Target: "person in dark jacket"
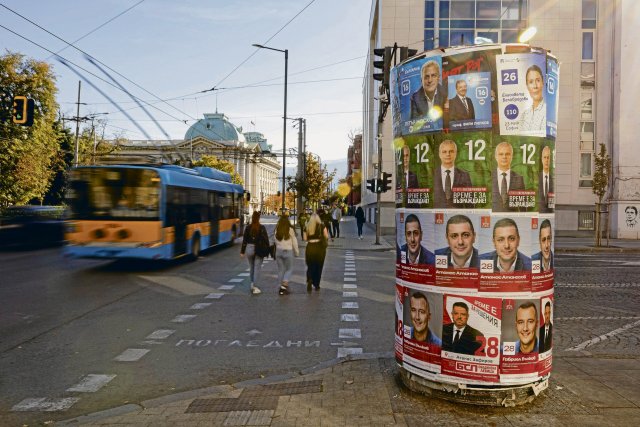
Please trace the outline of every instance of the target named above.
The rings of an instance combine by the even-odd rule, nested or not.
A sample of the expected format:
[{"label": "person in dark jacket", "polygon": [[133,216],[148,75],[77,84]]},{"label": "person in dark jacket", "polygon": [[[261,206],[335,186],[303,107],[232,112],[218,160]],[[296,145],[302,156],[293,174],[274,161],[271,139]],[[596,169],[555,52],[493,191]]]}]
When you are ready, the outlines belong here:
[{"label": "person in dark jacket", "polygon": [[261,293],[261,291],[256,285],[258,281],[264,258],[268,254],[269,248],[269,237],[266,228],[260,222],[260,212],[254,211],[252,217],[251,224],[245,228],[240,254],[242,258],[246,255],[250,270],[250,279],[251,283],[250,292],[253,296]]},{"label": "person in dark jacket", "polygon": [[357,207],[355,215],[358,233],[358,237],[361,241],[363,237],[363,225],[365,222],[365,216],[364,211],[361,206]]},{"label": "person in dark jacket", "polygon": [[322,209],[315,213],[308,220],[305,236],[307,243],[305,254],[305,259],[307,266],[307,292],[311,292],[313,286],[317,292],[320,288],[320,283],[324,262],[326,255],[326,242],[328,238],[327,228],[321,220]]}]

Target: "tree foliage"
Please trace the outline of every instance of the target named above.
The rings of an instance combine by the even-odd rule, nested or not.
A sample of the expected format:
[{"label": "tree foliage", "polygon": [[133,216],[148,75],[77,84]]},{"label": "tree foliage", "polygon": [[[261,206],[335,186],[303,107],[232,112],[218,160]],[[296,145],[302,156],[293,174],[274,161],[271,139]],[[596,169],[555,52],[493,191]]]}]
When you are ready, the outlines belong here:
[{"label": "tree foliage", "polygon": [[329,173],[326,166],[321,166],[317,159],[309,152],[306,160],[306,177],[295,177],[290,181],[289,188],[302,196],[309,204],[314,205],[326,198],[328,188],[336,173],[336,171]]},{"label": "tree foliage", "polygon": [[22,95],[34,100],[35,106],[33,126],[22,126],[6,121],[0,123],[0,173],[2,177],[0,181],[0,207],[16,204],[23,204],[33,199],[42,201],[57,171],[55,165],[62,152],[58,140],[62,136],[61,127],[55,124],[58,106],[55,100],[57,89],[55,85],[55,77],[48,63],[34,60],[17,53],[8,52],[0,57],[0,87],[12,96]]},{"label": "tree foliage", "polygon": [[193,163],[193,167],[211,167],[230,174],[232,182],[236,184],[244,185],[244,182],[242,178],[236,171],[233,163],[223,159],[219,159],[217,156],[211,155],[203,155],[200,159]]},{"label": "tree foliage", "polygon": [[[273,194],[265,197],[263,201],[263,210],[267,212],[280,212],[281,207],[282,203],[282,196]],[[295,205],[295,200],[293,192],[286,192],[285,207],[290,210],[294,209]]]},{"label": "tree foliage", "polygon": [[609,178],[611,174],[612,162],[610,157],[607,153],[605,145],[601,143],[600,146],[600,150],[598,154],[596,154],[594,162],[595,166],[592,191],[598,198],[598,203],[602,203],[603,199],[606,194],[609,182]]}]

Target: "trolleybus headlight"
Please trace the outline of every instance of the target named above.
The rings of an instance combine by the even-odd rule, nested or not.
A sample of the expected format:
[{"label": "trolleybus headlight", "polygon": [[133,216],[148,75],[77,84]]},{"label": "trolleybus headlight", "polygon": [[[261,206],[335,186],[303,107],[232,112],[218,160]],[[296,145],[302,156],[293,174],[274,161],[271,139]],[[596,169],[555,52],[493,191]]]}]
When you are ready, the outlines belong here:
[{"label": "trolleybus headlight", "polygon": [[102,238],[106,237],[106,233],[104,230],[100,229],[97,229],[93,231],[93,235],[98,239],[102,239]]},{"label": "trolleybus headlight", "polygon": [[130,236],[130,232],[129,231],[125,229],[122,229],[117,232],[117,237],[122,240],[127,238]]}]

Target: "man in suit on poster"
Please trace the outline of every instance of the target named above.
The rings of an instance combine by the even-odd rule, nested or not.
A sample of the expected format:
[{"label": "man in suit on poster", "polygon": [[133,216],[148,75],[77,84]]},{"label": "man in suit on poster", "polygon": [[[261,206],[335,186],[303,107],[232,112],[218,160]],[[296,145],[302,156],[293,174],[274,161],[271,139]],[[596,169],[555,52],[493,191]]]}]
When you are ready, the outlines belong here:
[{"label": "man in suit on poster", "polygon": [[550,207],[549,193],[554,194],[554,180],[550,170],[551,158],[551,150],[549,146],[545,146],[541,152],[541,156],[542,170],[539,174],[538,194],[539,212],[544,213],[553,212],[553,207]]},{"label": "man in suit on poster", "polygon": [[422,240],[422,231],[419,219],[415,214],[409,214],[405,220],[405,235],[406,243],[400,247],[397,253],[397,262],[402,263],[402,253],[404,252],[406,256],[405,264],[434,265],[435,263],[435,257],[433,253],[427,249],[421,244]]},{"label": "man in suit on poster", "polygon": [[511,169],[511,165],[513,157],[513,149],[510,143],[503,141],[496,146],[495,153],[495,157],[497,164],[497,169],[492,170],[492,189],[493,211],[497,212],[518,211],[518,208],[510,209],[508,203],[508,191],[525,190],[524,178]]},{"label": "man in suit on poster", "polygon": [[404,185],[406,189],[418,188],[418,180],[417,176],[414,172],[410,171],[410,150],[409,146],[405,144],[402,148],[402,170],[396,179],[396,189],[402,189]]},{"label": "man in suit on poster", "polygon": [[410,119],[413,120],[428,118],[435,121],[442,116],[443,107],[446,95],[440,81],[440,66],[435,60],[431,60],[424,63],[421,69],[421,77],[422,85],[416,92],[411,95],[410,110]]},{"label": "man in suit on poster", "polygon": [[518,228],[516,222],[510,218],[502,218],[495,223],[493,230],[493,242],[496,250],[481,255],[480,260],[493,260],[494,272],[507,273],[522,271],[531,271],[531,259],[519,251],[520,237]]},{"label": "man in suit on poster", "polygon": [[538,348],[541,353],[545,352],[550,350],[552,346],[552,333],[553,326],[551,322],[551,302],[547,301],[544,308],[544,324],[540,327],[539,332],[539,343]]},{"label": "man in suit on poster", "polygon": [[532,257],[532,261],[540,261],[540,272],[552,271],[554,267],[554,255],[552,249],[552,231],[550,219],[544,219],[541,224],[539,230],[539,236],[540,252],[535,253]]},{"label": "man in suit on poster", "polygon": [[467,324],[469,313],[469,309],[467,304],[463,302],[457,302],[453,304],[451,316],[453,322],[443,326],[442,350],[457,353],[472,355],[480,348],[482,343],[476,339],[483,336],[481,332],[472,327]]},{"label": "man in suit on poster", "polygon": [[447,255],[447,268],[479,268],[479,260],[478,251],[474,246],[476,235],[473,224],[467,216],[463,215],[454,215],[447,220],[446,231],[446,235],[448,246],[435,251],[435,255]]},{"label": "man in suit on poster", "polygon": [[[453,188],[468,187],[472,186],[471,178],[469,173],[461,168],[455,167],[455,162],[457,155],[457,146],[455,142],[449,139],[442,141],[439,147],[439,157],[441,161],[441,165],[435,174],[434,181],[434,198],[435,208],[453,208]],[[467,207],[463,204],[454,207],[464,208]]]},{"label": "man in suit on poster", "polygon": [[475,118],[475,113],[472,99],[466,96],[467,90],[467,84],[464,78],[456,81],[455,87],[456,89],[456,94],[453,98],[449,99],[449,121],[474,120]]}]

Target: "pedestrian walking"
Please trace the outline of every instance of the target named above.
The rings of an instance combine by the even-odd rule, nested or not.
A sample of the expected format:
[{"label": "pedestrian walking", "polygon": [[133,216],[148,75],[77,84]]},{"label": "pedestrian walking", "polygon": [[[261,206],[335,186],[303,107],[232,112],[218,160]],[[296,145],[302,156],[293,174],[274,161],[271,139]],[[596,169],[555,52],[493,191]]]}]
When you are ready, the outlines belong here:
[{"label": "pedestrian walking", "polygon": [[340,236],[340,223],[342,216],[342,210],[338,205],[334,205],[334,207],[331,213],[332,220],[333,234],[334,238],[339,238]]},{"label": "pedestrian walking", "polygon": [[331,214],[328,209],[326,212],[323,208],[317,211],[317,212],[320,217],[321,221],[328,232],[330,236],[332,241],[333,241],[334,237],[332,223],[332,218]]},{"label": "pedestrian walking", "polygon": [[358,237],[361,241],[363,237],[363,225],[365,222],[365,215],[363,210],[361,206],[357,207],[355,215],[358,233]]},{"label": "pedestrian walking", "polygon": [[320,283],[328,242],[328,233],[327,228],[323,223],[321,219],[321,209],[316,213],[312,214],[308,222],[306,230],[306,235],[307,245],[305,253],[305,259],[307,267],[307,292],[311,292],[313,286],[317,292],[320,288]]},{"label": "pedestrian walking", "polygon": [[250,270],[250,282],[251,280],[250,292],[253,296],[261,293],[261,291],[257,286],[264,258],[269,254],[269,237],[265,227],[260,222],[260,212],[254,211],[252,215],[251,224],[244,229],[243,239],[240,254],[242,258],[246,255]]},{"label": "pedestrian walking", "polygon": [[299,217],[298,221],[300,229],[301,234],[301,238],[304,239],[304,237],[306,229],[306,225],[309,218],[309,214],[307,212],[303,212]]},{"label": "pedestrian walking", "polygon": [[281,215],[276,226],[274,233],[274,239],[276,247],[276,261],[278,269],[278,280],[280,284],[279,291],[280,296],[289,294],[289,282],[293,268],[293,259],[295,254],[296,258],[299,254],[298,244],[294,228],[291,224],[287,215]]}]

